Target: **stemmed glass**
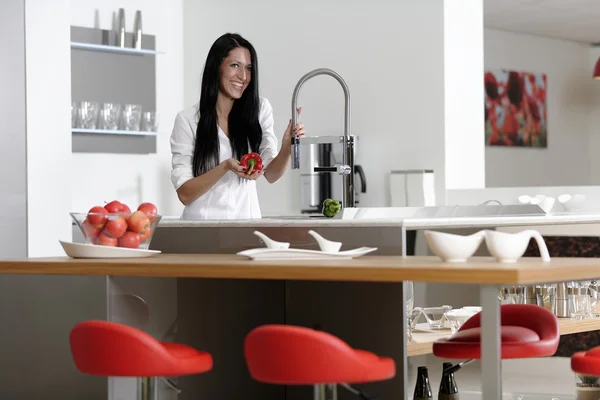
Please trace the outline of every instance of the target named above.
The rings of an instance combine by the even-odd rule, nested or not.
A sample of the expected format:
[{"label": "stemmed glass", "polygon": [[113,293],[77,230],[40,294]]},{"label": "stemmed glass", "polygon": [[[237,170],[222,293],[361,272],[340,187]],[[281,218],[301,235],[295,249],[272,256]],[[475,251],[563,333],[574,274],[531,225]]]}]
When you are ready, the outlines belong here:
[{"label": "stemmed glass", "polygon": [[414,305],[414,286],[412,281],[404,281],[403,289],[405,292],[406,303],[405,304],[405,313],[407,325],[407,336],[409,343],[412,339],[412,323],[413,319],[412,316]]}]

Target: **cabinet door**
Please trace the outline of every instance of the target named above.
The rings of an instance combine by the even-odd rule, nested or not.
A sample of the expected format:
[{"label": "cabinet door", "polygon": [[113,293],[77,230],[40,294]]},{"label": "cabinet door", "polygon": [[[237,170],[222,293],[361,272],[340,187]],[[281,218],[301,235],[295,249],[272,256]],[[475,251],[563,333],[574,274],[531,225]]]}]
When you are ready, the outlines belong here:
[{"label": "cabinet door", "polygon": [[[354,348],[371,351],[379,355],[393,358],[397,363],[397,371],[401,368],[400,361],[402,357],[402,325],[401,314],[402,300],[401,283],[324,282],[304,281],[287,281],[286,286],[286,323],[320,329],[339,337]],[[399,372],[396,378],[387,381],[358,386],[380,398],[402,398],[402,383]],[[311,398],[312,387],[288,386],[286,390],[286,400],[298,400]],[[357,398],[343,389],[338,389],[338,400],[352,400]]]}]

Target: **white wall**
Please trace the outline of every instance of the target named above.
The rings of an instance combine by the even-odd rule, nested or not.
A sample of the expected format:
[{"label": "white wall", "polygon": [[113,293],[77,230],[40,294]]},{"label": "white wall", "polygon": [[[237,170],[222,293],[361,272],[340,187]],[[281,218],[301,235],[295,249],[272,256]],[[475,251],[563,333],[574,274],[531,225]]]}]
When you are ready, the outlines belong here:
[{"label": "white wall", "polygon": [[444,54],[445,138],[444,142],[445,152],[445,163],[446,189],[473,188],[481,188],[485,186],[485,149],[483,139],[484,116],[481,112],[481,94],[484,88],[483,79],[478,79],[483,69],[483,0],[444,0]]},{"label": "white wall", "polygon": [[591,102],[592,106],[589,109],[588,122],[589,144],[588,152],[589,162],[589,174],[590,184],[595,185],[600,185],[600,157],[597,156],[600,152],[600,81],[592,79],[595,65],[600,56],[600,47],[591,47],[588,51],[588,69],[589,71],[587,76],[589,88],[591,95]]},{"label": "white wall", "polygon": [[[71,220],[69,214],[71,210],[71,200],[70,193],[73,181],[64,178],[71,167],[71,141],[69,109],[70,103],[70,38],[68,12],[55,12],[55,10],[68,10],[69,0],[64,0],[49,2],[42,0],[26,0],[25,5],[26,70],[27,178],[27,205],[28,255],[32,257],[41,256],[65,255],[57,239],[70,240],[72,236]],[[52,15],[52,29],[46,29],[49,15]]]},{"label": "white wall", "polygon": [[[300,77],[314,68],[327,67],[340,73],[349,86],[352,98],[352,133],[360,137],[357,149],[357,163],[363,164],[368,182],[368,193],[360,197],[361,205],[383,206],[388,204],[388,173],[393,169],[426,168],[436,170],[437,198],[443,198],[444,179],[443,1],[399,1],[377,0],[366,3],[357,0],[328,2],[309,0],[298,4],[276,0],[244,1],[184,0],[185,52],[185,105],[198,102],[201,72],[209,48],[217,37],[228,31],[240,33],[253,43],[258,52],[261,94],[269,99],[274,107],[275,131],[280,140],[291,115],[291,100],[294,87]],[[318,77],[304,84],[298,103],[303,107],[302,119],[309,135],[341,134],[343,127],[343,95],[339,84],[329,77]],[[297,170],[289,170],[275,186],[260,181],[259,194],[263,214],[299,213],[299,179]]]},{"label": "white wall", "polygon": [[0,258],[18,258],[27,256],[27,158],[26,101],[25,38],[25,7],[24,0],[8,2],[0,2],[0,52],[3,56],[3,60],[0,64],[0,115],[0,136],[5,144],[10,140],[11,144],[0,147],[0,192],[2,196],[0,204]]},{"label": "white wall", "polygon": [[530,72],[542,72],[547,74],[548,87],[547,94],[548,120],[548,149],[486,147],[486,187],[515,186],[542,186],[585,185],[590,183],[590,159],[594,159],[595,155],[590,156],[588,130],[588,116],[593,107],[591,91],[595,83],[591,78],[588,46],[578,43],[493,30],[485,29],[484,46],[486,68],[502,68]]},{"label": "white wall", "polygon": [[159,134],[157,141],[157,154],[143,155],[73,153],[73,165],[71,177],[73,193],[73,210],[85,212],[94,205],[117,199],[128,203],[133,208],[143,201],[155,202],[163,215],[180,215],[182,207],[177,198],[170,181],[170,167],[171,163],[169,140],[175,114],[183,107],[183,52],[182,1],[178,0],[165,1],[157,0],[107,0],[100,2],[93,0],[71,0],[71,25],[108,29],[112,28],[112,14],[122,7],[126,12],[126,30],[130,32],[133,28],[135,10],[142,10],[143,29],[144,33],[155,35],[157,49],[166,53],[156,57],[157,63],[157,110],[160,119]]}]

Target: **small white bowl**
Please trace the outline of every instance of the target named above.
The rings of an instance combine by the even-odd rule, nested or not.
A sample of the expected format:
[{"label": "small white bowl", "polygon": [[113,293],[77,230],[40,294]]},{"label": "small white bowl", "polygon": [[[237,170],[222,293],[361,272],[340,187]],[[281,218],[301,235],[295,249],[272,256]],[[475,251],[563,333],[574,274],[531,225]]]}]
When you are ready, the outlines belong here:
[{"label": "small white bowl", "polygon": [[491,254],[497,261],[505,263],[515,263],[524,253],[529,243],[532,238],[536,240],[542,259],[546,262],[550,261],[549,252],[541,234],[534,230],[525,230],[520,232],[512,233],[489,230],[485,230],[485,236],[486,246]]},{"label": "small white bowl", "polygon": [[476,313],[467,310],[463,309],[457,309],[451,310],[446,312],[446,319],[448,320],[451,330],[452,334],[456,333],[461,326]]},{"label": "small white bowl", "polygon": [[473,255],[480,245],[484,237],[484,235],[480,232],[468,236],[432,231],[425,231],[424,235],[428,245],[432,252],[446,262],[464,262]]},{"label": "small white bowl", "polygon": [[482,307],[480,306],[467,306],[460,308],[463,310],[474,313],[474,314],[478,313],[482,311]]}]

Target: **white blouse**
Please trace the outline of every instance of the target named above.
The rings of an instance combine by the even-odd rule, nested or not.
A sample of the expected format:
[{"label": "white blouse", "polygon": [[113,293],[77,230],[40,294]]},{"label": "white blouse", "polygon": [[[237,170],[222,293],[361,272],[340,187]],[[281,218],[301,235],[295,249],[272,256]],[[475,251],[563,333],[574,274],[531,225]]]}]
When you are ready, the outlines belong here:
[{"label": "white blouse", "polygon": [[[181,217],[183,219],[205,220],[210,219],[246,219],[261,218],[261,213],[259,205],[256,187],[256,181],[241,179],[232,171],[228,171],[210,190],[186,206]],[[170,140],[172,156],[172,164],[171,181],[176,190],[187,181],[194,178],[192,170],[192,162],[194,150],[197,124],[197,104],[178,113],[176,117]],[[267,99],[260,97],[259,121],[263,134],[259,152],[265,169],[277,155],[278,141],[274,133],[273,108]],[[222,130],[218,127],[218,135],[220,146],[220,163],[232,157],[232,149],[229,139]]]}]

